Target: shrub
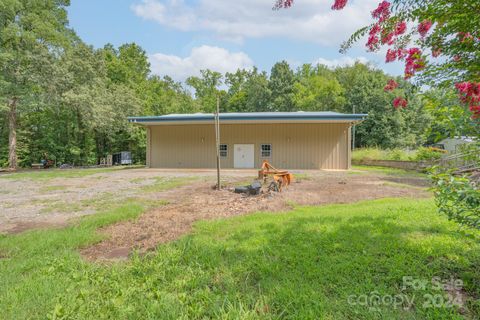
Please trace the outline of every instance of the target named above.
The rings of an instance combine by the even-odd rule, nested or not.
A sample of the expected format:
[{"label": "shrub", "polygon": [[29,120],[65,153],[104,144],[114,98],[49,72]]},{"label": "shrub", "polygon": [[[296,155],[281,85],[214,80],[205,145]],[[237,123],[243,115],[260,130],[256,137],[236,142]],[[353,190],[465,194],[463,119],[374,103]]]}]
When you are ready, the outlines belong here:
[{"label": "shrub", "polygon": [[354,160],[360,161],[363,160],[378,160],[382,158],[382,155],[384,151],[378,148],[360,148],[362,149],[357,149],[353,151],[352,158]]},{"label": "shrub", "polygon": [[395,160],[408,161],[415,157],[415,151],[411,151],[402,149],[391,149],[369,148],[364,148],[360,149],[357,149],[353,152],[352,159],[357,161],[368,160]]},{"label": "shrub", "polygon": [[439,208],[440,213],[444,214],[450,219],[462,225],[477,229],[480,229],[480,191],[477,184],[467,176],[455,176],[452,170],[448,171],[443,171],[438,168],[433,168],[431,177],[434,183],[434,192],[436,204]]},{"label": "shrub", "polygon": [[445,150],[434,148],[429,147],[429,148],[422,147],[417,150],[415,158],[416,161],[429,161],[441,159],[442,157],[446,152]]},{"label": "shrub", "polygon": [[408,160],[409,157],[408,156],[406,151],[399,149],[392,149],[394,150],[389,150],[386,155],[387,160],[398,160],[396,161],[404,160]]}]

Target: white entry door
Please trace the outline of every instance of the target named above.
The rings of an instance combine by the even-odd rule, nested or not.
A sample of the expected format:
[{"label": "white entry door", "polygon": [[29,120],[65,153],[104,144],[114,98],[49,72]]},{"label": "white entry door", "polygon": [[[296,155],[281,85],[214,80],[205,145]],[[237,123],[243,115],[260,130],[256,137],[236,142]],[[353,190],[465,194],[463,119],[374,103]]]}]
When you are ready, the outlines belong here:
[{"label": "white entry door", "polygon": [[235,144],[234,147],[234,168],[254,168],[254,149],[255,149],[253,144]]}]

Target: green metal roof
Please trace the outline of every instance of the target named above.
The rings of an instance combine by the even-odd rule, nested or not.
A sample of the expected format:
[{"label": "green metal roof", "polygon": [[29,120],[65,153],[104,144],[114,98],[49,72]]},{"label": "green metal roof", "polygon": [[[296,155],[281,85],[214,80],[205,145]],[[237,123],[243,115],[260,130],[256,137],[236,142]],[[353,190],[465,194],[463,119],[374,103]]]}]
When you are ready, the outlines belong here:
[{"label": "green metal roof", "polygon": [[[220,113],[220,121],[260,121],[284,121],[318,120],[331,121],[360,121],[365,120],[368,115],[366,114],[345,114],[333,112],[257,112],[253,113]],[[196,113],[194,114],[174,114],[158,116],[140,117],[129,117],[128,121],[132,123],[137,123],[141,124],[152,123],[186,122],[208,122],[214,120],[215,115],[211,113]]]}]

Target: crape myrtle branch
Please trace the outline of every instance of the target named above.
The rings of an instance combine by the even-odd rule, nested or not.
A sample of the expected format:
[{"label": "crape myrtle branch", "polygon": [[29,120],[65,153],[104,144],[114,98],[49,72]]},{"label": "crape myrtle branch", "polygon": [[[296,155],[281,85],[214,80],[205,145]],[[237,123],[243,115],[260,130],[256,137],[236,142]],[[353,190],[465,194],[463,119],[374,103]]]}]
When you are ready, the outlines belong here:
[{"label": "crape myrtle branch", "polygon": [[[371,13],[373,23],[356,31],[349,39],[342,44],[340,52],[345,53],[354,43],[359,41],[363,36],[367,36],[366,49],[374,53],[383,47],[387,47],[385,63],[400,61],[404,64],[404,79],[408,80],[415,76],[431,83],[442,79],[440,84],[448,84],[455,83],[455,87],[459,94],[460,100],[467,105],[472,113],[472,118],[480,118],[480,69],[478,60],[480,49],[480,28],[473,27],[480,22],[480,18],[468,20],[467,15],[477,12],[480,17],[480,2],[461,0],[394,0],[390,1],[382,0]],[[289,8],[294,4],[294,0],[278,0],[275,4],[274,9],[284,9]],[[394,108],[407,107],[408,103],[405,97],[396,97],[393,101]],[[335,10],[341,10],[348,4],[348,0],[335,0],[330,9]],[[392,78],[385,87],[384,91],[393,91],[399,86]]]}]

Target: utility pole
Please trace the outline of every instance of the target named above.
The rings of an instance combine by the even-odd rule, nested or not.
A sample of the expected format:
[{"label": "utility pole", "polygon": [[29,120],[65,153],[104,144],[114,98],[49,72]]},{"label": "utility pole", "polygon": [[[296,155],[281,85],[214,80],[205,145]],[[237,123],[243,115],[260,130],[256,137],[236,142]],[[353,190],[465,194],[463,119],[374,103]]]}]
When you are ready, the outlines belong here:
[{"label": "utility pole", "polygon": [[216,155],[217,175],[217,190],[221,190],[220,173],[220,121],[219,117],[220,109],[220,98],[217,94],[217,105],[215,117],[215,123],[216,143]]}]

